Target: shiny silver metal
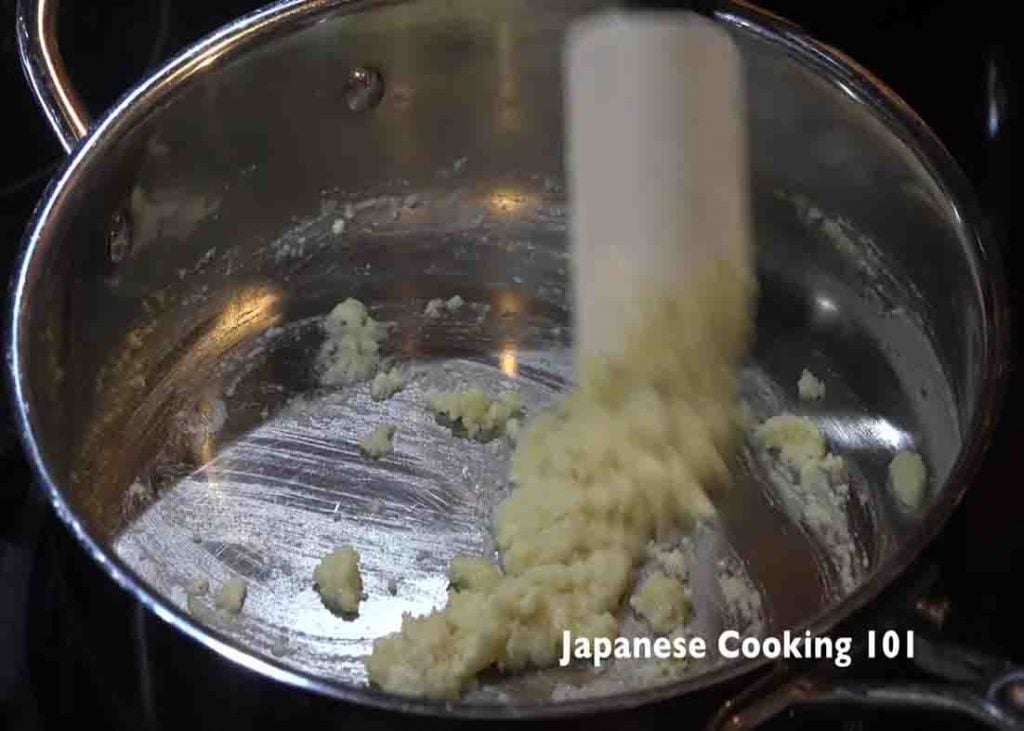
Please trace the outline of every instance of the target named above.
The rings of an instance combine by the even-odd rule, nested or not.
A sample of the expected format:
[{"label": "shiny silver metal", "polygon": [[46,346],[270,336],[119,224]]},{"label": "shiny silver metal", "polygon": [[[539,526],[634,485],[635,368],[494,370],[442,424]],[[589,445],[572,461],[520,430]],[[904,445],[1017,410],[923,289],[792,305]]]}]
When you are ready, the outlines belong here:
[{"label": "shiny silver metal", "polygon": [[[142,604],[198,642],[268,677],[339,698],[410,712],[467,716],[551,716],[627,707],[695,691],[755,669],[758,662],[718,665],[668,684],[555,703],[525,680],[501,681],[458,704],[408,700],[364,685],[358,660],[370,639],[395,627],[400,610],[424,611],[442,598],[444,564],[454,550],[487,550],[486,514],[500,496],[507,444],[481,448],[452,440],[421,409],[423,387],[471,381],[524,391],[532,411],[568,386],[569,374],[561,135],[560,45],[566,23],[604,2],[427,0],[387,3],[290,0],[243,18],[188,49],[121,99],[77,146],[32,218],[14,281],[6,349],[12,390],[25,447],[54,509],[94,559]],[[806,409],[854,468],[853,497],[829,535],[818,534],[785,490],[764,479],[752,451],[740,473],[747,489],[762,489],[779,529],[810,537],[822,580],[809,591],[764,597],[763,616],[805,616],[804,627],[823,632],[878,594],[936,533],[968,485],[990,433],[1006,368],[1006,311],[999,263],[960,171],[924,124],[889,89],[834,50],[755,8],[736,4],[716,14],[740,42],[748,68],[761,302],[758,344],[743,380],[744,394],[759,417],[784,409]],[[361,392],[318,389],[310,371],[319,344],[318,317],[350,294],[371,303],[379,317],[397,322],[390,353],[421,368],[420,380],[382,408]],[[363,553],[372,603],[363,624],[331,619],[313,596],[308,572],[320,553],[339,542],[355,542]],[[24,23],[52,12],[41,2],[19,16],[26,71],[67,146],[85,127],[62,75],[41,79],[38,69],[60,69],[45,23]],[[186,578],[246,575],[254,589],[241,621],[191,617],[183,610]],[[885,465],[896,448],[921,449],[933,474],[927,502],[920,514],[901,513],[885,488]],[[388,81],[378,106],[355,114],[342,93],[349,68],[376,67]],[[397,458],[367,465],[354,447],[360,433],[384,418],[400,422]],[[808,365],[827,380],[831,400],[815,410],[796,403],[793,392],[801,368]],[[471,303],[460,315],[432,326],[419,316],[427,299],[456,293]],[[414,590],[391,598],[375,590],[392,578],[409,578]],[[709,623],[736,621],[708,610]]]},{"label": "shiny silver metal", "polygon": [[16,34],[22,66],[31,88],[50,125],[67,153],[87,134],[90,124],[90,116],[72,84],[57,43],[56,24],[58,0],[19,0],[17,7]]},{"label": "shiny silver metal", "polygon": [[1003,660],[971,650],[932,642],[920,636],[915,664],[932,679],[913,683],[885,680],[849,680],[829,678],[827,673],[791,673],[784,671],[769,675],[726,704],[706,725],[707,731],[741,731],[758,728],[781,714],[798,708],[837,705],[849,707],[918,709],[924,711],[943,712],[971,719],[992,728],[1010,730],[1024,728],[1024,705],[1020,688],[1024,672]]},{"label": "shiny silver metal", "polygon": [[974,690],[961,685],[946,684],[942,685],[905,685],[889,682],[866,683],[862,682],[821,683],[812,678],[797,680],[785,688],[764,696],[745,708],[728,708],[728,715],[708,725],[708,731],[739,731],[757,728],[783,713],[802,707],[836,705],[852,708],[856,707],[905,709],[914,708],[922,711],[941,712],[964,717],[993,728],[1010,731],[1021,728],[1020,717],[1009,712],[1007,708]]}]

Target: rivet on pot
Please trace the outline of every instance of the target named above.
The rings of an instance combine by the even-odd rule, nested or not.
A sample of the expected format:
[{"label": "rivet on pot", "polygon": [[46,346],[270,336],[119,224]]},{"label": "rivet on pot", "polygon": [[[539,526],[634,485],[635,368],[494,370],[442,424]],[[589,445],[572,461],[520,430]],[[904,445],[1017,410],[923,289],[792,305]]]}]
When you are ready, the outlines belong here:
[{"label": "rivet on pot", "polygon": [[344,90],[344,96],[347,106],[354,112],[365,112],[377,106],[383,97],[384,89],[384,82],[381,74],[376,68],[365,66],[358,66],[352,68],[349,72]]},{"label": "rivet on pot", "polygon": [[118,264],[128,255],[131,245],[131,227],[128,213],[121,207],[115,213],[112,218],[107,238],[107,253],[109,261],[114,264]]}]

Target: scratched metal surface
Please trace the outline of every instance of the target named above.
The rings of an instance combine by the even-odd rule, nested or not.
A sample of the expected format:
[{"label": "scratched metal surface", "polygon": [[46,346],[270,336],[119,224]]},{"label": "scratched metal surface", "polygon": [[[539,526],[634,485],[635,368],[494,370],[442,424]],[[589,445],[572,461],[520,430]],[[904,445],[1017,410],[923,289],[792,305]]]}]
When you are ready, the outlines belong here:
[{"label": "scratched metal surface", "polygon": [[[366,258],[335,294],[339,300],[374,276],[382,247],[443,263],[436,288],[407,299],[367,299],[376,317],[397,323],[383,352],[413,369],[409,387],[382,404],[369,399],[367,384],[341,389],[318,389],[312,367],[322,336],[319,317],[275,318],[250,331],[192,387],[168,442],[191,445],[188,475],[159,452],[139,474],[156,499],[125,503],[126,520],[113,541],[114,551],[156,591],[184,608],[188,584],[207,578],[212,591],[192,606],[196,620],[216,625],[244,649],[340,682],[366,683],[362,661],[375,639],[398,629],[403,612],[421,614],[444,604],[447,562],[457,553],[494,554],[489,526],[492,510],[509,489],[506,473],[512,447],[504,438],[484,445],[455,437],[425,411],[426,391],[474,384],[494,394],[513,389],[522,395],[528,416],[551,403],[571,385],[571,332],[565,295],[564,212],[556,205],[537,209],[544,223],[535,235],[490,226],[488,212],[469,197],[448,199],[450,220],[471,222],[458,247],[431,237],[404,238],[392,224],[411,212],[393,216],[394,198],[373,200],[348,222],[349,256]],[[852,467],[851,500],[827,505],[833,519],[825,533],[804,521],[801,504],[757,469],[751,443],[737,469],[738,483],[769,507],[757,519],[772,536],[787,534],[821,584],[786,614],[806,619],[851,591],[888,555],[900,534],[917,519],[896,510],[885,489],[885,465],[897,449],[920,447],[938,475],[944,470],[943,451],[958,438],[942,371],[917,323],[855,289],[777,265],[770,255],[761,262],[757,344],[742,379],[743,396],[757,419],[790,409],[811,416]],[[728,626],[761,633],[770,623],[770,608],[793,601],[788,567],[752,566],[751,557],[765,553],[765,545],[744,545],[726,513],[721,526],[705,526],[684,545],[697,612],[690,632],[710,634]],[[473,697],[510,699],[605,694],[669,679],[640,666],[599,673],[576,669],[547,671],[514,678],[490,675]],[[321,556],[342,544],[353,544],[361,555],[366,598],[356,619],[344,620],[325,610],[313,588],[312,571]],[[344,207],[331,208],[270,245],[265,255],[293,263],[299,272],[323,270],[337,254],[331,226]],[[249,594],[242,615],[232,619],[212,609],[212,595],[225,579],[238,575],[249,581]],[[398,425],[394,452],[375,463],[359,454],[357,441],[380,422]],[[806,366],[826,381],[829,396],[820,404],[800,404],[795,397],[796,378]],[[435,321],[421,317],[425,299],[459,293],[468,299],[464,309]],[[760,213],[773,232],[802,220],[782,197]],[[458,278],[494,256],[521,264],[494,270],[493,279],[457,287]],[[696,675],[717,663],[714,658],[680,671]],[[889,300],[910,301],[883,281]],[[765,234],[762,251],[784,245]]]},{"label": "scratched metal surface", "polygon": [[[119,538],[116,551],[147,578],[183,603],[185,586],[196,577],[206,577],[214,587],[233,574],[245,576],[251,586],[244,613],[232,628],[241,642],[264,652],[283,653],[287,661],[329,676],[358,681],[365,677],[359,658],[369,651],[371,640],[395,630],[403,612],[420,613],[444,600],[446,563],[457,553],[484,554],[494,552],[488,529],[491,507],[507,488],[505,473],[511,449],[503,438],[484,444],[455,438],[424,409],[426,390],[474,384],[495,393],[513,386],[491,358],[441,358],[417,365],[410,385],[382,404],[370,400],[367,385],[301,397],[222,450],[209,464],[163,493],[161,499]],[[312,570],[322,556],[345,542],[359,549],[367,598],[354,621],[341,620],[325,610],[312,586]],[[544,368],[542,378],[530,378],[531,370],[559,361],[521,353],[515,385],[529,411],[535,411],[556,392],[561,370]],[[359,455],[358,440],[379,423],[398,424],[394,452],[375,462]],[[389,580],[397,583],[395,597],[386,590]],[[235,399],[249,398],[240,388]]]}]

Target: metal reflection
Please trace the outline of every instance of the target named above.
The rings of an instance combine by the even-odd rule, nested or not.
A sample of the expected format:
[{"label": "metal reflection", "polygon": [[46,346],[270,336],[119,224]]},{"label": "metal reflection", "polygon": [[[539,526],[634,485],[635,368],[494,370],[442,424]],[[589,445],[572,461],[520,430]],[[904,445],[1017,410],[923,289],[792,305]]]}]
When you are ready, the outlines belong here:
[{"label": "metal reflection", "polygon": [[538,204],[535,196],[523,190],[512,188],[499,188],[491,192],[486,199],[486,205],[491,212],[498,215],[514,215],[529,207]]},{"label": "metal reflection", "polygon": [[509,290],[504,290],[497,293],[496,301],[498,316],[507,317],[518,315],[522,310],[522,303],[520,295],[517,292]]},{"label": "metal reflection", "polygon": [[507,21],[502,21],[497,24],[496,37],[496,49],[498,65],[497,78],[498,92],[495,96],[495,126],[497,134],[514,134],[523,130],[523,112],[519,97],[519,76],[515,58],[515,52],[511,24]]},{"label": "metal reflection", "polygon": [[821,420],[820,427],[835,450],[841,454],[844,450],[875,449],[881,446],[893,451],[913,448],[913,439],[910,433],[897,427],[885,418],[852,414],[832,416]]},{"label": "metal reflection", "polygon": [[518,349],[516,343],[505,343],[502,347],[499,357],[499,365],[502,372],[509,378],[516,378],[518,374]]},{"label": "metal reflection", "polygon": [[816,319],[823,321],[834,320],[839,313],[839,309],[834,299],[824,294],[815,294],[813,299],[814,313]]},{"label": "metal reflection", "polygon": [[281,319],[281,303],[283,298],[281,292],[272,288],[258,286],[239,291],[225,306],[215,321],[213,326],[205,339],[209,344],[224,347],[231,347],[276,325]]}]

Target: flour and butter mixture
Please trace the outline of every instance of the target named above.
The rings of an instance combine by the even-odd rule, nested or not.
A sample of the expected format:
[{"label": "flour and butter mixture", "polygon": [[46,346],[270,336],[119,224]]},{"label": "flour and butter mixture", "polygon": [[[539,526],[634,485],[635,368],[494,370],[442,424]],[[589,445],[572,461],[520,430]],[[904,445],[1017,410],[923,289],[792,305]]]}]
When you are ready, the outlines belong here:
[{"label": "flour and butter mixture", "polygon": [[[857,586],[866,565],[855,551],[846,516],[850,482],[846,463],[814,419],[814,405],[781,414],[773,404],[756,419],[738,400],[738,372],[752,336],[754,278],[743,261],[720,261],[670,296],[656,297],[637,306],[638,318],[616,354],[578,363],[576,389],[545,409],[557,385],[538,398],[517,382],[483,377],[490,364],[453,378],[435,363],[408,358],[394,347],[396,325],[384,321],[385,308],[346,298],[317,323],[322,335],[312,373],[324,400],[353,410],[328,412],[344,432],[322,442],[325,450],[341,443],[359,462],[341,481],[347,490],[353,477],[378,475],[367,507],[351,509],[360,516],[327,531],[333,545],[317,545],[318,564],[302,575],[303,592],[317,594],[312,614],[334,638],[334,623],[347,625],[336,635],[364,643],[338,655],[378,688],[406,696],[452,699],[472,690],[483,671],[514,673],[556,666],[566,630],[576,637],[710,636],[720,625],[758,635],[766,629],[762,598],[741,557],[721,554],[697,537],[720,531],[711,498],[716,490],[729,488],[731,451],[743,433],[769,468],[766,474],[782,509],[830,555],[842,594]],[[461,505],[468,493],[483,509],[467,518],[492,539],[496,554],[485,543],[463,544],[448,566],[446,601],[438,609],[436,595],[423,602],[423,575],[408,581],[395,546],[362,529],[396,510],[389,488],[395,470],[419,469],[444,465],[438,484],[453,483]],[[682,677],[687,662],[620,662],[591,675],[584,666],[538,680],[555,679],[545,698],[587,697]],[[188,611],[204,622],[243,630],[267,589],[254,582],[255,602],[204,600],[199,592],[188,592]],[[925,490],[924,472],[910,456],[893,462],[891,485],[901,504],[918,503]],[[805,369],[795,389],[801,403],[829,401],[824,381]],[[498,466],[464,492],[460,467],[482,453]],[[284,409],[290,430],[307,418],[305,394]],[[429,331],[460,315],[458,307],[439,318],[417,318],[415,326]],[[448,553],[441,546],[440,564],[429,568],[430,581],[441,581]],[[511,443],[514,447],[505,492],[503,463]],[[420,484],[415,494],[437,499]],[[495,495],[508,495],[490,513]],[[449,520],[444,502],[437,518]],[[311,434],[327,428],[323,419]]]},{"label": "flour and butter mixture", "polygon": [[[675,533],[715,512],[707,494],[728,482],[727,455],[738,418],[735,393],[736,371],[751,335],[753,280],[749,271],[722,265],[710,268],[700,287],[649,304],[643,323],[628,338],[625,356],[584,363],[578,388],[553,410],[536,416],[520,437],[512,462],[513,493],[497,508],[494,528],[502,566],[460,563],[452,566],[452,586],[446,606],[423,617],[404,616],[400,633],[377,640],[366,664],[372,682],[389,691],[413,696],[456,697],[480,672],[493,666],[508,672],[554,665],[563,630],[586,636],[616,636],[617,617],[649,541]],[[647,603],[661,630],[685,614],[683,606],[658,607],[656,584]]]}]

